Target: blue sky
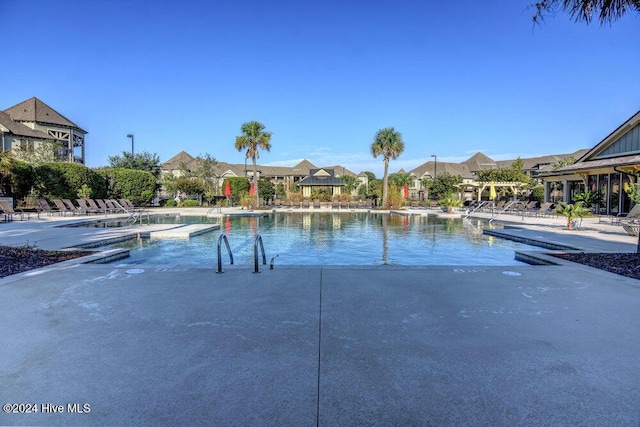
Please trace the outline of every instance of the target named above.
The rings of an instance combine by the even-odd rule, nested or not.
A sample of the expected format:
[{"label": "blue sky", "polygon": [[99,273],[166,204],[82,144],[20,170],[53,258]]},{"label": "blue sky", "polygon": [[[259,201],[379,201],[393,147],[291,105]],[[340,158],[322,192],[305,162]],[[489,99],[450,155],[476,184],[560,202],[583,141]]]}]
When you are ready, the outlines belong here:
[{"label": "blue sky", "polygon": [[271,152],[261,152],[260,164],[292,166],[304,157],[318,166],[341,164],[357,173],[365,169],[382,176],[382,158],[373,159],[369,148],[377,130],[391,125],[402,133],[406,151],[390,164],[390,171],[411,170],[436,155],[443,161],[461,161],[480,151],[497,160],[569,152],[593,146],[640,109],[640,47],[640,16],[628,16],[609,27],[576,23],[561,13],[535,28],[531,21],[533,0],[389,1],[250,1],[0,0],[4,45],[0,79],[0,110],[36,96],[87,131],[87,166],[108,166],[108,157],[130,150],[129,132],[135,134],[135,150],[157,153],[163,163],[183,149],[194,156],[209,153],[221,162],[244,163],[244,155],[232,147],[244,121],[259,120],[273,133]]}]

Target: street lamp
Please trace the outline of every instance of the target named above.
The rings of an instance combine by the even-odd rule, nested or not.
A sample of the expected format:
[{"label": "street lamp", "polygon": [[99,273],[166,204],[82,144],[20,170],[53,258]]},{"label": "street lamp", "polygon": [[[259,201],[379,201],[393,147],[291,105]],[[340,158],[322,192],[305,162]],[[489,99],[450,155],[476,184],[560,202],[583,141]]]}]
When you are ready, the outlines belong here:
[{"label": "street lamp", "polygon": [[127,134],[127,137],[131,139],[131,151],[132,159],[134,156],[134,135],[132,134]]},{"label": "street lamp", "polygon": [[434,158],[434,179],[437,178],[437,157],[436,155],[432,155],[430,156]]}]

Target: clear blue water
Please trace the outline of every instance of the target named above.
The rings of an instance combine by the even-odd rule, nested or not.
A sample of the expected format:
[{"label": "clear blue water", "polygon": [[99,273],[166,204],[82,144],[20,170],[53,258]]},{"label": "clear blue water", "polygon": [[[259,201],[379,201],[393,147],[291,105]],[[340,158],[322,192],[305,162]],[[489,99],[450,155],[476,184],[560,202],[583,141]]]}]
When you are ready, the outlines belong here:
[{"label": "clear blue water", "polygon": [[[131,249],[130,258],[117,261],[121,264],[187,265],[216,267],[217,263],[217,245],[220,234],[225,234],[228,239],[236,265],[253,265],[253,251],[255,239],[258,232],[262,237],[268,261],[277,254],[276,265],[504,265],[524,265],[514,259],[514,250],[526,248],[530,250],[535,248],[523,244],[482,234],[482,230],[487,224],[468,220],[439,218],[435,216],[408,216],[368,213],[323,213],[283,212],[260,217],[226,217],[221,219],[221,229],[185,240],[170,239],[154,240],[145,239],[121,243],[116,246]],[[184,223],[212,222],[210,218],[188,217],[177,217],[163,220]],[[226,267],[229,261],[223,246],[223,262]]]}]

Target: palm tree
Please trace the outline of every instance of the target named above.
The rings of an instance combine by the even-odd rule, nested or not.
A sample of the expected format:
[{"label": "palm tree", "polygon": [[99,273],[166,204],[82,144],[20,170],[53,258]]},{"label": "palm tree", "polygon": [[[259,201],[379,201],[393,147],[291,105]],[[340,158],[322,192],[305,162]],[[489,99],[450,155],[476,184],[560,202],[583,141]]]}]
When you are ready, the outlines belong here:
[{"label": "palm tree", "polygon": [[371,152],[374,158],[376,158],[381,155],[383,156],[384,164],[383,189],[382,198],[382,206],[386,208],[387,207],[388,179],[388,167],[390,159],[395,159],[404,151],[404,143],[401,134],[392,127],[386,127],[388,128],[381,129],[376,133],[375,138],[371,146]]},{"label": "palm tree", "polygon": [[534,23],[538,23],[544,20],[545,13],[552,13],[558,9],[569,14],[577,22],[583,21],[588,25],[594,17],[599,21],[601,25],[610,24],[628,14],[632,14],[633,12],[640,13],[640,0],[605,0],[539,0],[533,5],[536,9],[533,19]]},{"label": "palm tree", "polygon": [[583,202],[579,201],[573,204],[569,204],[562,202],[559,203],[559,206],[556,211],[560,215],[564,215],[567,219],[567,228],[572,231],[574,227],[574,218],[581,218],[588,214],[590,210],[583,208]]},{"label": "palm tree", "polygon": [[254,184],[255,208],[259,207],[259,194],[256,176],[257,178],[256,160],[259,156],[258,148],[268,151],[271,149],[271,132],[266,132],[265,127],[262,123],[255,121],[251,121],[244,123],[241,127],[242,135],[236,137],[235,147],[239,152],[246,148],[246,159],[252,158],[253,174],[252,180]]}]

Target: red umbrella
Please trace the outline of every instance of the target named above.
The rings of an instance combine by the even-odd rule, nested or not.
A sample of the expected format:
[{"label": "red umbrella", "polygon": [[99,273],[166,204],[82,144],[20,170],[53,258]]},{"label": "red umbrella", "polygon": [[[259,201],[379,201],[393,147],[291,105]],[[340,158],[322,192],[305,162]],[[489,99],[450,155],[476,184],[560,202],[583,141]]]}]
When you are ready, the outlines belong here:
[{"label": "red umbrella", "polygon": [[409,198],[409,189],[408,184],[405,184],[404,187],[404,198],[407,199]]},{"label": "red umbrella", "polygon": [[255,193],[254,184],[255,183],[251,183],[249,194],[253,197]]},{"label": "red umbrella", "polygon": [[230,182],[228,181],[227,180],[225,187],[224,193],[226,197],[229,197],[231,194]]}]

